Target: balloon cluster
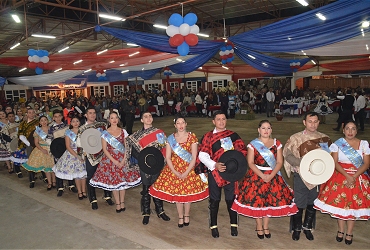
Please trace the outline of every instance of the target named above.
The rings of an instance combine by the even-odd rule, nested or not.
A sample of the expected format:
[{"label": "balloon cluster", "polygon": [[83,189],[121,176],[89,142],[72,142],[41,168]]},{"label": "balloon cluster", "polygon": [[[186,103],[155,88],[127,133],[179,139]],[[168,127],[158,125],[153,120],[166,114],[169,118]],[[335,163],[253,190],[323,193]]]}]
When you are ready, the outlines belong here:
[{"label": "balloon cluster", "polygon": [[49,52],[45,50],[41,50],[29,49],[28,52],[29,69],[30,68],[35,69],[36,74],[42,74],[44,69],[45,64],[49,62],[49,56],[48,58]]},{"label": "balloon cluster", "polygon": [[226,64],[231,65],[231,63],[234,59],[234,44],[230,42],[227,42],[225,46],[221,47],[221,51],[219,53],[221,60],[222,64]]},{"label": "balloon cluster", "polygon": [[170,67],[165,67],[164,70],[164,75],[168,77],[172,75],[172,71],[168,68]]},{"label": "balloon cluster", "polygon": [[105,74],[104,70],[96,70],[96,76],[98,79],[98,81],[107,81],[106,72]]},{"label": "balloon cluster", "polygon": [[300,67],[300,63],[301,64],[299,60],[291,60],[290,63],[290,68],[291,68],[293,72],[297,72]]},{"label": "balloon cluster", "polygon": [[177,47],[178,54],[181,56],[186,56],[189,52],[189,46],[194,46],[198,44],[198,38],[197,34],[199,33],[199,28],[196,24],[197,20],[197,15],[193,13],[189,13],[183,17],[179,13],[175,13],[170,16],[168,21],[169,25],[166,30],[167,35],[170,36],[169,43],[171,47]]}]

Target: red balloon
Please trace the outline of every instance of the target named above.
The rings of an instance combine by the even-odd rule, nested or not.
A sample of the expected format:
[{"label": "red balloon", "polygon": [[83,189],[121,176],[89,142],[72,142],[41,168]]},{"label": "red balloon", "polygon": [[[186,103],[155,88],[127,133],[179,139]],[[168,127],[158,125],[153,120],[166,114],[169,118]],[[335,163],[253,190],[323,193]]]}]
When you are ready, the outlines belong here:
[{"label": "red balloon", "polygon": [[37,63],[33,62],[31,62],[27,65],[29,65],[29,68],[34,69],[37,67]]},{"label": "red balloon", "polygon": [[198,44],[198,36],[194,34],[191,33],[186,36],[185,37],[185,42],[190,46],[194,46]]},{"label": "red balloon", "polygon": [[231,66],[233,64],[230,62],[226,64],[229,66]]},{"label": "red balloon", "polygon": [[37,62],[37,67],[42,68],[40,69],[44,69],[44,63],[43,62],[39,62],[38,64]]},{"label": "red balloon", "polygon": [[227,56],[228,58],[232,58],[233,57],[233,53],[229,53]]},{"label": "red balloon", "polygon": [[228,55],[224,55],[220,57],[222,58],[220,59],[222,59],[226,60],[228,57]]},{"label": "red balloon", "polygon": [[173,41],[173,43],[175,46],[176,47],[181,45],[184,41],[184,37],[180,34],[177,34],[172,37]]},{"label": "red balloon", "polygon": [[169,43],[171,47],[176,47],[175,43],[174,45],[174,40],[172,36],[171,38],[170,36]]}]

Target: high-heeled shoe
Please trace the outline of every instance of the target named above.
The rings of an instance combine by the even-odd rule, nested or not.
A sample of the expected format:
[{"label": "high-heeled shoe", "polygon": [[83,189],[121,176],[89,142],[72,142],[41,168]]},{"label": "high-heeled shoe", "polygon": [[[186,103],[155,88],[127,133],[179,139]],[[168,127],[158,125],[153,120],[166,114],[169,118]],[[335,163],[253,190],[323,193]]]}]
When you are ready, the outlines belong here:
[{"label": "high-heeled shoe", "polygon": [[[350,234],[346,234],[345,243],[345,244],[350,245],[352,244],[353,238],[353,234],[349,235]],[[348,241],[347,237],[351,237],[350,241],[349,239]]]},{"label": "high-heeled shoe", "polygon": [[[338,242],[342,242],[343,240],[344,232],[337,231],[336,241]],[[342,236],[343,237],[339,237],[338,234],[341,234]]]},{"label": "high-heeled shoe", "polygon": [[260,234],[262,235],[258,234],[258,232],[263,232],[263,229],[259,230],[257,229],[255,230],[257,233],[257,235],[259,239],[264,239],[264,234]]},{"label": "high-heeled shoe", "polygon": [[[269,232],[268,234],[264,233],[264,236],[267,238],[271,238],[271,233]],[[264,231],[269,231],[268,227],[266,230],[264,227],[263,231],[266,232]]]},{"label": "high-heeled shoe", "polygon": [[124,207],[122,209],[122,204],[124,204],[124,202],[121,202],[121,212],[123,212],[127,209]]},{"label": "high-heeled shoe", "polygon": [[[184,226],[184,223],[180,223],[182,224],[178,223],[178,227],[181,228]],[[183,216],[182,218],[179,218],[179,222],[180,220],[184,221],[184,220]]]},{"label": "high-heeled shoe", "polygon": [[[121,212],[121,208],[117,209],[116,207],[116,213],[120,213]],[[120,206],[120,204],[115,204],[116,206]]]},{"label": "high-heeled shoe", "polygon": [[189,218],[189,221],[187,222],[185,222],[185,219],[183,225],[185,226],[189,226],[190,224],[190,216],[185,216],[184,214],[184,218]]},{"label": "high-heeled shoe", "polygon": [[48,184],[47,187],[47,191],[50,191],[52,189],[52,185],[50,184]]},{"label": "high-heeled shoe", "polygon": [[82,192],[82,197],[84,198],[88,198],[87,195],[87,193],[86,192]]},{"label": "high-heeled shoe", "polygon": [[[83,198],[82,193],[78,193],[78,198],[79,200],[83,200]],[[80,195],[81,195],[81,196],[80,197]]]},{"label": "high-heeled shoe", "polygon": [[56,186],[56,182],[52,182],[52,188],[56,189],[54,188],[58,187]]}]

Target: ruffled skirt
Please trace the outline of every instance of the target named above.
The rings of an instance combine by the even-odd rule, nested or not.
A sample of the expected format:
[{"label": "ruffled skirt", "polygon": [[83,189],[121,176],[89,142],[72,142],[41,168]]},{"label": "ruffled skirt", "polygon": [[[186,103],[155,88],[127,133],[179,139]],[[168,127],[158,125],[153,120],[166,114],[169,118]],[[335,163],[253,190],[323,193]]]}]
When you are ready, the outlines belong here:
[{"label": "ruffled skirt", "polygon": [[[53,172],[52,168],[54,165],[54,160],[53,156],[49,153],[45,154],[40,150],[36,147],[32,150],[27,162],[23,163],[23,165],[22,165],[26,170],[34,172],[42,172],[40,171],[47,172]],[[41,146],[42,148],[47,150],[48,152],[50,151],[50,147],[48,146]]]},{"label": "ruffled skirt", "polygon": [[86,167],[85,166],[85,162],[81,162],[79,159],[74,156],[67,150],[66,150],[63,155],[59,158],[56,164],[54,165],[53,170],[56,176],[57,177],[61,179],[68,180],[79,179],[83,179],[87,177]]}]

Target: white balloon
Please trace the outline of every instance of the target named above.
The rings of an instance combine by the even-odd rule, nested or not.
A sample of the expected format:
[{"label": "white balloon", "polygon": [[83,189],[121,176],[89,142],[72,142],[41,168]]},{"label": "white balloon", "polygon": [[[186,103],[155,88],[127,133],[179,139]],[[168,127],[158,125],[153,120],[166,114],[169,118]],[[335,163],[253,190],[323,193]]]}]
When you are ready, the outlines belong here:
[{"label": "white balloon", "polygon": [[181,35],[186,36],[190,33],[190,26],[186,23],[184,23],[180,25],[179,30]]},{"label": "white balloon", "polygon": [[40,61],[44,63],[48,63],[49,61],[49,57],[45,56],[41,57]]},{"label": "white balloon", "polygon": [[229,51],[231,52],[229,53],[234,53],[234,49],[233,49]]},{"label": "white balloon", "polygon": [[96,77],[100,77],[101,75],[101,73],[97,73],[96,76]]},{"label": "white balloon", "polygon": [[166,30],[166,34],[171,37],[173,37],[175,35],[180,33],[179,29],[180,28],[173,25],[169,25]]},{"label": "white balloon", "polygon": [[36,55],[32,56],[32,61],[36,63],[39,63],[40,61],[40,57]]},{"label": "white balloon", "polygon": [[199,32],[199,27],[196,25],[192,25],[190,28],[190,33],[195,34],[197,35]]},{"label": "white balloon", "polygon": [[224,53],[224,55],[226,55],[230,54],[230,51],[229,50],[225,50]]},{"label": "white balloon", "polygon": [[32,56],[28,56],[28,61],[30,62],[34,61],[33,60]]}]

